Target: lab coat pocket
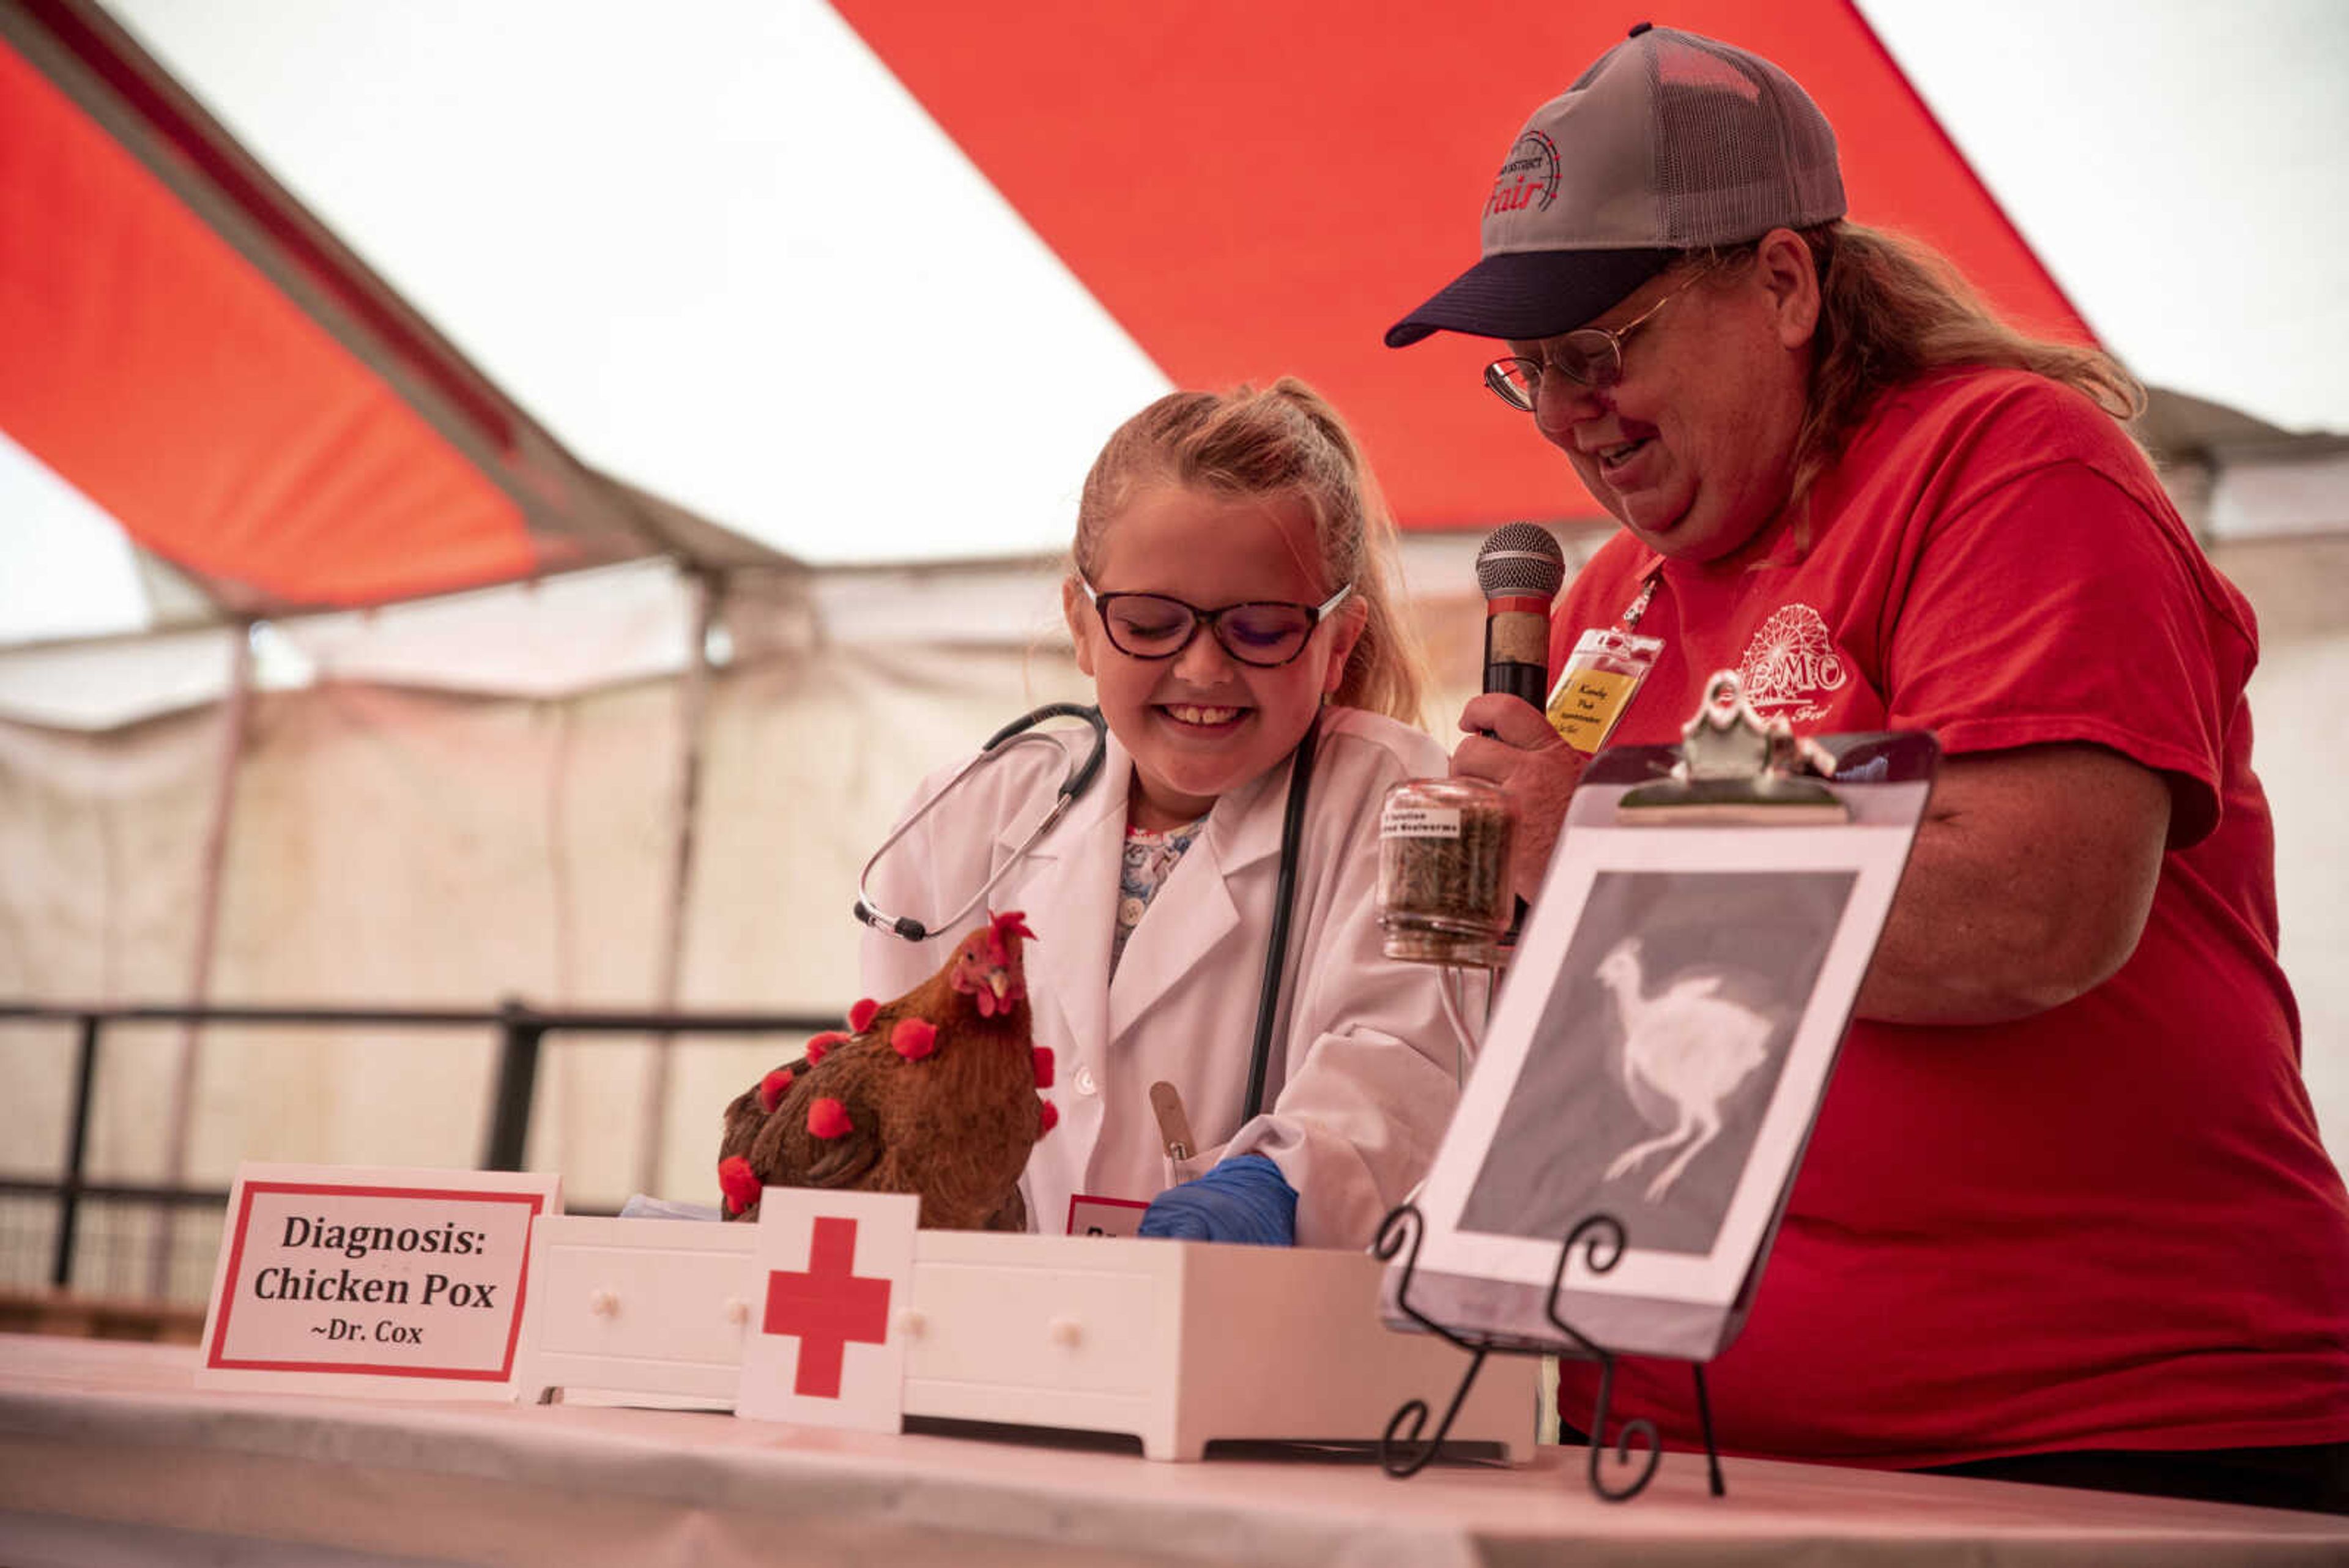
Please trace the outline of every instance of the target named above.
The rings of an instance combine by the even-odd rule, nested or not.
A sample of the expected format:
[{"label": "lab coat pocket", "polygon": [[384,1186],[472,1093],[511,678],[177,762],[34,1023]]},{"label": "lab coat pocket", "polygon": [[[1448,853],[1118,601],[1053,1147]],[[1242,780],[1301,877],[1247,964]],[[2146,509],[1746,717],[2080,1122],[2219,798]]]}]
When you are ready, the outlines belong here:
[{"label": "lab coat pocket", "polygon": [[1179,1159],[1169,1156],[1162,1158],[1165,1177],[1165,1185],[1170,1188],[1202,1176],[1217,1163],[1222,1157],[1223,1147],[1219,1147]]}]

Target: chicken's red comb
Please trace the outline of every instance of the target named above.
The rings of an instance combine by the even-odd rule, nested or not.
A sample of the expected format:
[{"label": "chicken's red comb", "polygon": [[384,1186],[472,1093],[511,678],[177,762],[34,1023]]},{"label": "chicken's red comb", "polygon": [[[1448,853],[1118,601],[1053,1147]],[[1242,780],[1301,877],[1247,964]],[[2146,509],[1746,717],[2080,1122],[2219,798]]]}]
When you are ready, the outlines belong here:
[{"label": "chicken's red comb", "polygon": [[1011,958],[1009,939],[1018,938],[1031,940],[1037,940],[1034,932],[1025,925],[1024,912],[1013,910],[991,915],[988,937],[992,960],[999,965],[1009,965]]}]

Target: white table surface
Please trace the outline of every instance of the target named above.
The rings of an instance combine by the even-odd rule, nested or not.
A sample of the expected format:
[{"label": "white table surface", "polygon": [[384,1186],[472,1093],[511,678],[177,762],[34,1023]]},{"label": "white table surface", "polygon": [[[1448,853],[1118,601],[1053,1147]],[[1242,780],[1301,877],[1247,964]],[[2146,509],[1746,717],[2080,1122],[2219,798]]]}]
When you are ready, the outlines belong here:
[{"label": "white table surface", "polygon": [[1706,1496],[1701,1457],[1669,1454],[1650,1490],[1624,1505],[1601,1502],[1584,1485],[1582,1449],[1543,1449],[1536,1465],[1514,1469],[1439,1466],[1399,1481],[1363,1463],[1219,1459],[1186,1465],[1052,1443],[833,1432],[691,1412],[199,1391],[192,1348],[0,1334],[0,1562],[17,1568],[55,1564],[216,1562],[328,1565],[428,1562],[508,1564],[882,1564],[1237,1563],[1381,1565],[1679,1563],[2349,1563],[2349,1519],[1992,1482],[1731,1459],[1726,1499]]}]

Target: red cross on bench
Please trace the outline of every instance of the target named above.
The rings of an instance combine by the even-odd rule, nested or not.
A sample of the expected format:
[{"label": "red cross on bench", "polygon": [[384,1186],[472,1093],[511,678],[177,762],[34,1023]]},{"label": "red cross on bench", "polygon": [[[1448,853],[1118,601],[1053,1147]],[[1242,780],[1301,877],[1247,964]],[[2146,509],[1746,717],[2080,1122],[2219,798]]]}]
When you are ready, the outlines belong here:
[{"label": "red cross on bench", "polygon": [[820,1217],[813,1219],[809,1269],[803,1272],[774,1271],[769,1276],[762,1331],[770,1334],[796,1335],[801,1341],[793,1389],[800,1396],[839,1398],[845,1345],[849,1343],[885,1344],[891,1281],[885,1277],[863,1277],[853,1274],[857,1221],[849,1218]]}]

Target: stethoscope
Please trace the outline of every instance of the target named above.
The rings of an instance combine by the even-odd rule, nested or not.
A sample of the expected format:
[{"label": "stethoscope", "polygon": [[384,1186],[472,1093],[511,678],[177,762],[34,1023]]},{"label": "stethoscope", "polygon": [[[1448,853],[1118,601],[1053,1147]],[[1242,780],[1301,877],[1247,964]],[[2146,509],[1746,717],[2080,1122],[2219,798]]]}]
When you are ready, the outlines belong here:
[{"label": "stethoscope", "polygon": [[[915,943],[938,931],[956,929],[981,907],[990,892],[1097,780],[1106,758],[1108,730],[1097,707],[1051,702],[1021,716],[995,732],[964,767],[883,840],[860,872],[854,918],[874,929]],[[1060,732],[1042,732],[1037,726],[1055,718],[1081,719],[1091,729],[1090,743],[1081,758],[1071,755],[1051,806],[1013,852],[955,912],[931,922],[885,912],[874,903],[867,888],[870,874],[884,855],[976,771],[1024,742],[1061,746]],[[1295,751],[1286,805],[1273,915],[1260,988],[1243,1122],[1259,1114],[1263,1105],[1273,1019],[1285,961],[1304,813],[1314,762],[1319,726],[1318,712]]]},{"label": "stethoscope", "polygon": [[[1006,725],[988,737],[976,755],[935,794],[888,835],[867,860],[859,877],[855,918],[875,929],[918,944],[937,930],[957,928],[978,909],[1008,872],[1049,832],[1098,777],[1107,755],[1107,727],[1097,707],[1069,703],[1050,703],[1038,708]],[[1081,719],[1091,727],[1090,745],[1081,760],[1071,755],[1053,804],[1030,834],[958,909],[933,923],[884,912],[872,900],[866,885],[872,871],[882,857],[978,769],[1026,742],[1060,747],[1059,732],[1044,732],[1036,726],[1061,717]]]}]

